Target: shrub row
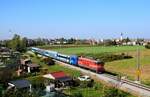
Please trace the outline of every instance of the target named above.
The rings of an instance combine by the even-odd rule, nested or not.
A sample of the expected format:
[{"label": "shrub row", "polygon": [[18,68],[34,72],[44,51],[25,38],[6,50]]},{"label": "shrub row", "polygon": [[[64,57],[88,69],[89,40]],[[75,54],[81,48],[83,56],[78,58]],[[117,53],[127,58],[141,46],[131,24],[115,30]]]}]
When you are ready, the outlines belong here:
[{"label": "shrub row", "polygon": [[81,53],[81,54],[78,55],[81,56],[85,56],[92,57],[92,58],[97,60],[98,59],[104,62],[110,62],[116,60],[129,59],[133,57],[128,55],[127,55],[123,53],[121,54],[116,54],[108,53],[94,54],[85,54]]}]

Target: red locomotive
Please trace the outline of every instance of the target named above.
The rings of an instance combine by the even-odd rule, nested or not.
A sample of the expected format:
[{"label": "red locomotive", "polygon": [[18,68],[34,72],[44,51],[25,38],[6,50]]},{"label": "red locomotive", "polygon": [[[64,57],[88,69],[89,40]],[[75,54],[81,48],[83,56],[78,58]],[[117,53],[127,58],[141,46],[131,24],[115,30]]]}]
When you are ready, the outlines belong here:
[{"label": "red locomotive", "polygon": [[96,73],[101,73],[105,71],[104,67],[104,63],[102,62],[91,59],[87,58],[79,57],[78,60],[78,66],[92,70],[98,72]]}]

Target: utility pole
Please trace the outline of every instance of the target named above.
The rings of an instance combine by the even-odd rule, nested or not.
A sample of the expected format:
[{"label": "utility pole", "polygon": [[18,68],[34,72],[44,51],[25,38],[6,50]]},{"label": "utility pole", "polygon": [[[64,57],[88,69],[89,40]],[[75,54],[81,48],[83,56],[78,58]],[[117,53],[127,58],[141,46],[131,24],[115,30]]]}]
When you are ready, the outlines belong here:
[{"label": "utility pole", "polygon": [[138,46],[137,49],[137,72],[136,70],[137,76],[137,82],[140,82],[140,77],[141,73],[140,66],[140,51]]}]

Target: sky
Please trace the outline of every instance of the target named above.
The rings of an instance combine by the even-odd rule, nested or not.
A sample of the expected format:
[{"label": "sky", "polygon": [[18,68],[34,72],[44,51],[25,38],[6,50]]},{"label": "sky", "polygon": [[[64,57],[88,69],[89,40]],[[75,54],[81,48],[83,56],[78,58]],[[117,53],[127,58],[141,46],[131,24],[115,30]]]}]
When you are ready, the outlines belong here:
[{"label": "sky", "polygon": [[137,38],[150,38],[150,0],[0,0],[0,40],[5,39],[10,39],[15,33],[21,35],[22,37],[35,38],[41,37],[42,38],[58,38],[62,37],[69,38],[71,37],[76,38],[93,38],[97,39],[110,38],[116,38],[120,37],[120,33],[123,33],[124,37]]}]

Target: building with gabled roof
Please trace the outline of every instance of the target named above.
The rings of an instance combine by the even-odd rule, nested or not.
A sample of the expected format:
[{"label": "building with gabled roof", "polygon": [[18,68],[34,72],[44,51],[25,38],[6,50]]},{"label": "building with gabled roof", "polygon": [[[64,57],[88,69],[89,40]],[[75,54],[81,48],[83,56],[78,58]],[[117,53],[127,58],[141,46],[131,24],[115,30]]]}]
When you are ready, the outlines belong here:
[{"label": "building with gabled roof", "polygon": [[[68,76],[62,71],[57,71],[59,72],[54,72],[47,74],[43,75],[44,78],[50,79],[54,80],[55,86],[58,87],[59,87],[59,85],[61,86],[65,86],[70,85],[71,81],[72,83],[72,78]],[[61,84],[62,85],[60,85],[60,84]]]},{"label": "building with gabled roof", "polygon": [[31,91],[31,84],[28,80],[22,79],[20,80],[14,80],[9,82],[8,85],[9,85],[8,89],[13,89],[11,88],[20,89],[24,89],[29,88]]}]

